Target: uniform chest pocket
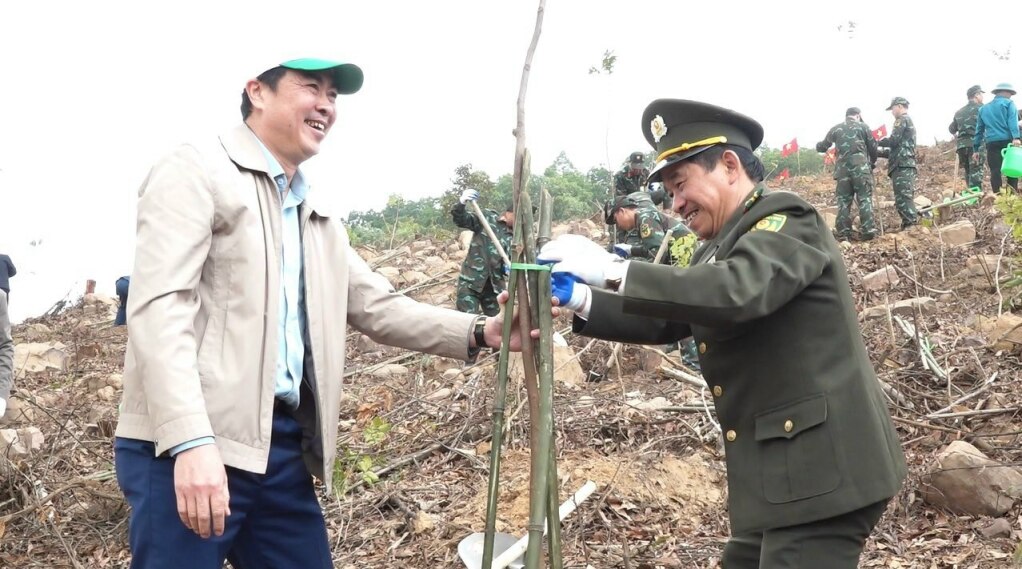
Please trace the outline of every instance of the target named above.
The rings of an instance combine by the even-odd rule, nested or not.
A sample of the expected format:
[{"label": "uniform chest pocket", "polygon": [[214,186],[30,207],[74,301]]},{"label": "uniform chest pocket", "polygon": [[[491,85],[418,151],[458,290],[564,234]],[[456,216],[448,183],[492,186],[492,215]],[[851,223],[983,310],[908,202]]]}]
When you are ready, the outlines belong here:
[{"label": "uniform chest pocket", "polygon": [[791,502],[828,493],[837,488],[841,480],[841,475],[836,462],[832,436],[827,421],[827,399],[823,393],[795,401],[755,416],[755,438],[762,468],[762,480],[764,496],[768,502],[777,504]]}]

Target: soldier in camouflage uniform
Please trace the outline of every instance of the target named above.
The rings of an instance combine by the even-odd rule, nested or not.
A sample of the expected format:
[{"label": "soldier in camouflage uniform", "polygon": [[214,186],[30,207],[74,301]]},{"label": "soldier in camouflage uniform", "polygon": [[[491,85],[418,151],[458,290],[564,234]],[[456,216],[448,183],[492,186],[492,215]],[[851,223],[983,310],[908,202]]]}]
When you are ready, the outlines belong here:
[{"label": "soldier in camouflage uniform", "polygon": [[879,155],[888,159],[888,174],[892,181],[895,204],[902,221],[901,227],[904,229],[917,223],[918,216],[914,202],[914,188],[917,172],[915,156],[916,136],[914,125],[908,114],[909,102],[904,97],[894,97],[888,109],[896,119],[890,137],[883,138],[877,143],[882,149]]},{"label": "soldier in camouflage uniform", "polygon": [[[499,311],[497,297],[498,293],[506,288],[507,270],[497,248],[486,233],[480,220],[466,208],[466,202],[478,199],[478,191],[469,189],[463,192],[459,201],[452,209],[452,219],[458,227],[473,231],[473,237],[458,280],[456,308],[462,312],[495,316]],[[491,209],[482,209],[483,215],[500,242],[500,246],[506,254],[510,248],[514,224],[514,213],[510,205],[502,215]]]},{"label": "soldier in camouflage uniform", "polygon": [[[623,239],[612,247],[613,251],[628,259],[649,262],[654,261],[664,238],[670,237],[672,241],[660,263],[683,267],[689,266],[698,241],[694,233],[679,220],[659,211],[648,192],[636,192],[616,199],[607,219],[608,223],[615,224],[623,235]],[[692,369],[700,370],[696,345],[692,339],[687,339],[664,346],[664,351],[669,353],[677,349],[681,354],[683,362]]]},{"label": "soldier in camouflage uniform", "polygon": [[873,214],[872,198],[874,183],[872,172],[877,156],[877,144],[868,127],[862,122],[860,110],[854,106],[846,110],[846,119],[831,128],[823,140],[817,143],[816,148],[817,152],[826,152],[833,143],[837,151],[835,172],[837,203],[836,235],[839,240],[851,239],[852,228],[851,207],[853,200],[857,203],[860,221],[859,229],[862,240],[869,240],[875,238],[876,232]]},{"label": "soldier in camouflage uniform", "polygon": [[949,131],[952,135],[956,135],[956,144],[959,161],[968,188],[981,187],[984,174],[982,152],[973,151],[973,139],[975,134],[979,111],[983,104],[983,96],[984,92],[979,85],[974,85],[967,90],[968,103],[956,112],[952,121],[949,126]]},{"label": "soldier in camouflage uniform", "polygon": [[646,186],[646,181],[649,175],[649,171],[644,167],[644,154],[641,152],[634,152],[629,155],[628,162],[624,167],[615,174],[614,178],[615,198],[625,196],[632,193],[645,190]]},{"label": "soldier in camouflage uniform", "polygon": [[[680,221],[665,214],[658,210],[648,193],[640,191],[617,198],[606,221],[616,225],[623,238],[619,244],[612,246],[615,251],[631,259],[646,261],[654,260],[664,239],[670,234],[675,240],[692,233]],[[666,264],[673,264],[669,250],[660,261]]]}]

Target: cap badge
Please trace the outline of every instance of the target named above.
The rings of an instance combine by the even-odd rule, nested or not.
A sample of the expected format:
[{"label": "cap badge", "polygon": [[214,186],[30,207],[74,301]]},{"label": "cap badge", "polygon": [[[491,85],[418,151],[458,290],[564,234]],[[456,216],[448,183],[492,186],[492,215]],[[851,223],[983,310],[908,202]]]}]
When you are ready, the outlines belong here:
[{"label": "cap badge", "polygon": [[658,143],[662,137],[666,135],[668,131],[667,127],[662,116],[656,115],[652,121],[650,126],[652,135],[656,143]]}]

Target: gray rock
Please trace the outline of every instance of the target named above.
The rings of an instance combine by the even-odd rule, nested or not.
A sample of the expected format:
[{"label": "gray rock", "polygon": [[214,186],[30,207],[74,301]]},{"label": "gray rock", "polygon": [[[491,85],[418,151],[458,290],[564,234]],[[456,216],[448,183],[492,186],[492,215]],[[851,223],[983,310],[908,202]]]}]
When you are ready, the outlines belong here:
[{"label": "gray rock", "polygon": [[1005,465],[990,459],[972,445],[963,441],[954,441],[937,455],[937,464],[922,480],[921,488],[924,501],[935,506],[944,507],[956,513],[970,515],[1000,516],[1007,512],[1022,494],[1022,475],[1016,467]]}]

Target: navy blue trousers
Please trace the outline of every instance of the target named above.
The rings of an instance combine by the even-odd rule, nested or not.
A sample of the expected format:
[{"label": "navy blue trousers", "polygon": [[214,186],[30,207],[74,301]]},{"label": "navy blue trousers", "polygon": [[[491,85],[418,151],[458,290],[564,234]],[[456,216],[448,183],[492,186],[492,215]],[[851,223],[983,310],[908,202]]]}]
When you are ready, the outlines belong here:
[{"label": "navy blue trousers", "polygon": [[119,304],[114,323],[114,326],[126,325],[126,305],[129,293],[130,279],[129,277],[120,277],[115,283],[115,287],[116,293],[119,298]]},{"label": "navy blue trousers", "polygon": [[132,553],[131,569],[221,569],[226,558],[237,569],[332,569],[332,564],[323,515],[314,491],[311,477],[301,455],[301,428],[290,414],[275,411],[271,447],[266,474],[257,474],[227,467],[231,515],[227,518],[224,535],[203,539],[183,525],[177,513],[173,479],[174,459],[167,457],[154,457],[154,443],[121,437],[115,440],[115,465],[118,482],[131,508],[129,524],[129,540]]}]

